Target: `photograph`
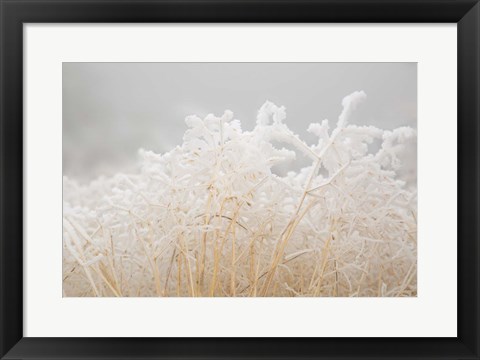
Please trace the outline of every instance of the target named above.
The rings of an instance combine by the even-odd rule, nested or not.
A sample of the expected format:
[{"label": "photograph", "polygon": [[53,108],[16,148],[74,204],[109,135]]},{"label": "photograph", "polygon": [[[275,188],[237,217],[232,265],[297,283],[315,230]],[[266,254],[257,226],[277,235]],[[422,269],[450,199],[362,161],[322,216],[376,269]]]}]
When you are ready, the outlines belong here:
[{"label": "photograph", "polygon": [[62,164],[63,198],[62,281],[63,297],[417,297],[417,62],[324,63],[320,62],[265,63],[241,62],[237,63],[163,62],[153,63],[63,62],[62,67]]}]

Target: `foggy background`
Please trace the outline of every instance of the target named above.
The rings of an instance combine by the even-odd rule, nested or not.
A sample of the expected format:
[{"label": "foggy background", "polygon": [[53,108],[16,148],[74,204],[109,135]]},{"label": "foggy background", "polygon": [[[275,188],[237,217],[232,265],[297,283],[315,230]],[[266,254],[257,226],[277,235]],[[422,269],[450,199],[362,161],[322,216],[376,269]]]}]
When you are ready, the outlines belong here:
[{"label": "foggy background", "polygon": [[[391,129],[406,125],[416,128],[417,116],[417,63],[63,63],[63,173],[84,183],[102,175],[110,175],[117,172],[127,172],[136,168],[137,152],[139,148],[161,153],[168,151],[182,143],[182,136],[187,128],[183,120],[187,115],[196,114],[202,118],[210,113],[220,116],[227,109],[233,111],[236,119],[240,119],[243,130],[252,130],[255,124],[257,111],[266,100],[285,106],[287,111],[287,125],[309,143],[315,142],[316,138],[305,131],[310,123],[328,118],[332,129],[342,109],[341,102],[344,97],[357,90],[366,91],[367,99],[355,112],[349,123],[361,125],[373,125],[383,129]],[[416,145],[409,156],[416,160]]]}]

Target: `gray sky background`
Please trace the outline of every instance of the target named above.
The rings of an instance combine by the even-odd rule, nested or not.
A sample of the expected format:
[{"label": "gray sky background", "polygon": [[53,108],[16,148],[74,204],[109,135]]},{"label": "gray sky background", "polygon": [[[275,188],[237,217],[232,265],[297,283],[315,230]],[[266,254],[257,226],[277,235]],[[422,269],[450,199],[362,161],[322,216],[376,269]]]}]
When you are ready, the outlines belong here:
[{"label": "gray sky background", "polygon": [[232,110],[236,118],[241,120],[243,130],[250,130],[254,127],[257,111],[266,100],[287,107],[287,125],[310,144],[316,139],[305,130],[311,122],[318,122],[326,118],[330,120],[332,126],[340,115],[342,98],[357,90],[365,91],[368,99],[356,111],[350,122],[360,125],[372,125],[385,129],[406,125],[416,128],[417,116],[417,63],[63,63],[63,174],[84,182],[99,176],[128,171],[134,168],[137,158],[137,149],[142,148],[161,153],[165,152],[180,144],[186,127],[184,119],[187,115],[196,114],[202,118],[209,113],[220,115],[227,109]]}]

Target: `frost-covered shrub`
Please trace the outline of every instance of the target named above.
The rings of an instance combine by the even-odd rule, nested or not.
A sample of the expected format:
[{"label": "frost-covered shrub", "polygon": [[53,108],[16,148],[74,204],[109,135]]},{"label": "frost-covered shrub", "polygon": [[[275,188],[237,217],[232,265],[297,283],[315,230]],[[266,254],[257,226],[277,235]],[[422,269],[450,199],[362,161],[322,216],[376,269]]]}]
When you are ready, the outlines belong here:
[{"label": "frost-covered shrub", "polygon": [[[251,131],[242,131],[240,122],[228,110],[220,118],[209,114],[204,120],[194,115],[186,118],[187,129],[181,145],[163,155],[141,150],[141,170],[135,174],[119,174],[111,178],[101,178],[84,187],[64,177],[64,216],[63,223],[64,245],[64,296],[416,296],[416,193],[398,177],[397,171],[401,169],[399,158],[405,143],[415,141],[415,130],[404,127],[391,131],[348,124],[349,116],[365,97],[364,92],[356,92],[343,99],[343,110],[335,127],[331,129],[327,120],[309,125],[308,131],[318,137],[318,142],[310,147],[285,125],[286,110],[267,101],[259,111],[255,128]],[[311,160],[312,165],[280,177],[272,172],[273,166],[296,158],[301,152]],[[382,145],[374,154],[368,147],[376,138]],[[288,144],[294,151],[276,147],[279,142]]]}]

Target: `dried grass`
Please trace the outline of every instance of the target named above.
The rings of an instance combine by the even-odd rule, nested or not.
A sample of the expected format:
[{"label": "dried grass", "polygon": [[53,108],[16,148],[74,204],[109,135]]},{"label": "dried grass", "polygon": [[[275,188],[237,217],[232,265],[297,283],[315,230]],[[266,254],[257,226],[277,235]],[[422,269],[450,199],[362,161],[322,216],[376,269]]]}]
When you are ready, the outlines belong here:
[{"label": "dried grass", "polygon": [[[318,143],[312,146],[305,143],[284,124],[285,109],[268,102],[259,111],[256,127],[250,132],[241,130],[240,124],[228,110],[220,119],[209,114],[204,120],[192,115],[185,120],[189,128],[185,134],[183,144],[162,155],[142,151],[141,171],[135,174],[119,174],[111,178],[101,178],[84,187],[64,177],[64,227],[63,287],[65,296],[304,296],[416,296],[417,227],[416,191],[399,178],[400,163],[398,155],[416,135],[410,127],[387,131],[371,127],[348,125],[348,117],[365,97],[364,92],[356,92],[342,100],[344,109],[335,128],[330,133],[327,121],[310,125],[309,131],[318,136]],[[295,159],[300,152],[312,160],[312,165],[281,177],[272,172],[272,166]],[[377,138],[383,144],[377,152],[370,153],[367,145]],[[294,147],[295,151],[276,148],[271,144],[280,141]]]}]

